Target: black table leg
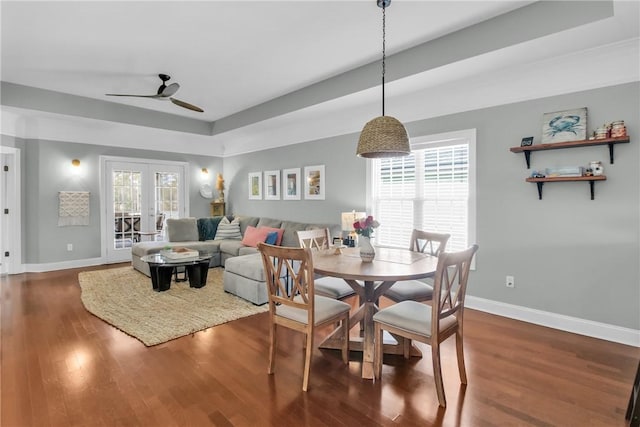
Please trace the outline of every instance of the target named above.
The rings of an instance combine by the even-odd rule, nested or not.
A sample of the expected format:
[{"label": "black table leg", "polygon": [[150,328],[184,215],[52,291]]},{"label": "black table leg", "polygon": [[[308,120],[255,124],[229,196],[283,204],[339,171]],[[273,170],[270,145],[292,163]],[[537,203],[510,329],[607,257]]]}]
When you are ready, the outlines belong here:
[{"label": "black table leg", "polygon": [[173,271],[173,267],[168,267],[161,265],[154,265],[150,264],[150,270],[152,282],[153,290],[157,292],[165,291],[171,288],[170,287]]},{"label": "black table leg", "polygon": [[209,260],[205,260],[197,264],[186,266],[187,275],[191,287],[196,288],[200,288],[206,285],[209,267]]}]

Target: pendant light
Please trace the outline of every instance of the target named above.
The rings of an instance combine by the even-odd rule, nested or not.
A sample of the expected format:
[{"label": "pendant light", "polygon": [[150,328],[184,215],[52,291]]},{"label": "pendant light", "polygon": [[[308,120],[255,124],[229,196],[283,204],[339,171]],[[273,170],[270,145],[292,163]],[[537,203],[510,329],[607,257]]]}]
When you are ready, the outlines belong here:
[{"label": "pendant light", "polygon": [[382,115],[373,119],[366,123],[360,135],[357,150],[358,157],[373,158],[396,157],[409,155],[411,151],[407,133],[404,126],[400,121],[393,117],[385,115],[385,101],[384,97],[385,73],[385,39],[386,9],[390,4],[392,0],[377,0],[378,7],[382,8],[382,30],[383,38],[382,49]]}]

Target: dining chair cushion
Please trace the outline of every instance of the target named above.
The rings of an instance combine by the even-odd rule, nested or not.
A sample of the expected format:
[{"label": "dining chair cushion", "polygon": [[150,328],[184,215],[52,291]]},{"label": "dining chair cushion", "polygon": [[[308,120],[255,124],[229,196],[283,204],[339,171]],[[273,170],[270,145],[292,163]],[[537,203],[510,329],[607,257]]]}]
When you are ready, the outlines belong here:
[{"label": "dining chair cushion", "polygon": [[[349,304],[333,299],[317,295],[314,298],[315,309],[314,318],[316,324],[321,323],[340,313],[349,311],[351,307]],[[296,308],[283,305],[276,306],[276,315],[284,317],[307,325],[308,318],[306,310]],[[300,301],[302,297],[298,296],[293,299]]]},{"label": "dining chair cushion", "polygon": [[432,298],[433,288],[430,284],[417,280],[408,280],[406,281],[400,281],[396,283],[384,293],[384,296],[389,298],[397,302],[408,300],[413,300],[420,301],[429,300]]},{"label": "dining chair cushion", "polygon": [[343,279],[334,277],[325,276],[325,277],[316,278],[314,282],[314,287],[316,295],[319,295],[335,299],[341,299],[354,294],[354,290]]},{"label": "dining chair cushion", "polygon": [[[373,316],[373,320],[382,324],[392,326],[427,338],[431,337],[431,306],[415,301],[404,301],[381,310]],[[440,320],[440,330],[444,330],[454,325],[457,321],[456,317],[452,315]]]}]

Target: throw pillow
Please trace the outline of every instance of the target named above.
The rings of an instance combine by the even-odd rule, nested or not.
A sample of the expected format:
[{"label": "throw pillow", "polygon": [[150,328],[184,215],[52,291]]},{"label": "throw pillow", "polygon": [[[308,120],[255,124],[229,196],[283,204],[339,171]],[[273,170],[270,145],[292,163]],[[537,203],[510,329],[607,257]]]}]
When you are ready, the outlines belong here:
[{"label": "throw pillow", "polygon": [[178,219],[170,218],[166,222],[169,242],[175,242],[198,241],[199,238],[196,218],[182,218]]},{"label": "throw pillow", "polygon": [[259,229],[253,226],[247,226],[244,235],[242,239],[242,244],[246,246],[252,247],[256,247],[258,242],[265,242],[268,232],[265,230]]},{"label": "throw pillow", "polygon": [[265,234],[265,239],[268,232],[276,232],[278,237],[277,238],[275,245],[281,245],[282,240],[283,236],[285,230],[282,228],[276,228],[263,226],[259,226],[258,229],[260,230],[264,230]]},{"label": "throw pillow", "polygon": [[268,233],[265,242],[266,244],[275,245],[277,241],[278,237],[278,232],[274,231]]},{"label": "throw pillow", "polygon": [[215,239],[220,240],[241,240],[242,236],[240,232],[240,223],[238,218],[235,218],[231,223],[227,217],[223,217],[219,224],[216,232]]}]

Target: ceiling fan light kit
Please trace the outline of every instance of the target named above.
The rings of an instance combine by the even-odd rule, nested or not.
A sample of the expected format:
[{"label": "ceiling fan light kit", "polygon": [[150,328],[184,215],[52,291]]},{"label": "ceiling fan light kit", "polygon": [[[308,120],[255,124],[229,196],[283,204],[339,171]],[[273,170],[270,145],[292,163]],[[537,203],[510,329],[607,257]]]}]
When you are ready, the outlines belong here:
[{"label": "ceiling fan light kit", "polygon": [[155,95],[118,94],[104,94],[107,96],[134,97],[149,98],[159,100],[169,100],[174,104],[187,109],[198,112],[204,112],[204,110],[192,104],[173,98],[173,95],[180,89],[180,85],[176,82],[166,86],[166,82],[172,77],[166,74],[160,74],[157,76],[161,79],[162,83],[159,87]]},{"label": "ceiling fan light kit", "polygon": [[397,157],[409,155],[411,151],[408,135],[404,126],[398,119],[390,116],[385,116],[385,94],[384,90],[385,80],[385,61],[386,57],[385,52],[386,7],[390,6],[391,0],[377,0],[378,7],[382,8],[382,32],[383,36],[382,53],[382,115],[373,119],[366,123],[360,135],[357,148],[357,153],[358,157],[373,158]]}]

